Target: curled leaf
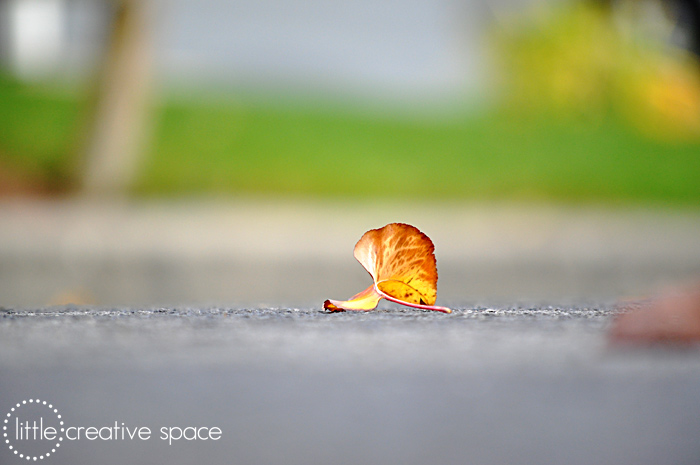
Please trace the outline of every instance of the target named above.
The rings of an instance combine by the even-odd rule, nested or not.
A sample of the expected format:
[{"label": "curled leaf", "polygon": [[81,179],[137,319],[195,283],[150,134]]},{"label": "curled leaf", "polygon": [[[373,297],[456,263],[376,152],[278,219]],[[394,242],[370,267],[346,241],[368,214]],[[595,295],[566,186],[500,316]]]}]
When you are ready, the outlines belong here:
[{"label": "curled leaf", "polygon": [[331,311],[358,310],[366,311],[374,309],[383,296],[377,292],[374,285],[372,285],[365,290],[357,294],[346,301],[326,300],[324,303],[324,308]]},{"label": "curled leaf", "polygon": [[382,298],[411,307],[450,313],[450,308],[435,306],[438,277],[433,243],[427,236],[411,225],[399,223],[392,223],[380,228],[366,232],[357,243],[354,250],[354,256],[371,275],[374,282],[370,287],[345,301],[328,300],[324,301],[324,309],[332,311],[354,310],[365,311],[374,309]]}]

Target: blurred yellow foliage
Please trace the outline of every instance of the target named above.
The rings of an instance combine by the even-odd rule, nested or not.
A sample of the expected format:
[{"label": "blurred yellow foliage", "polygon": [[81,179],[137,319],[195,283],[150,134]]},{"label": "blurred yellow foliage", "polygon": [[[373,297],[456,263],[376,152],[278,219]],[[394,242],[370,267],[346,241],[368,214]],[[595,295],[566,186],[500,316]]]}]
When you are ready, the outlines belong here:
[{"label": "blurred yellow foliage", "polygon": [[626,101],[619,107],[626,112],[627,118],[637,127],[647,134],[666,140],[700,140],[700,70],[695,62],[669,61],[645,72],[640,71],[631,76],[624,97]]},{"label": "blurred yellow foliage", "polygon": [[[593,2],[579,2],[536,11],[533,15],[500,23],[495,32],[495,42],[504,75],[506,105],[517,110],[553,109],[564,114],[582,115],[594,118],[611,109],[623,115],[633,125],[649,136],[666,140],[700,139],[700,65],[696,56],[672,45],[668,37],[664,37],[665,27],[647,28],[648,19],[637,16],[635,8],[626,6],[624,1],[617,8],[605,7]],[[654,20],[663,26],[663,17],[657,16]]]}]

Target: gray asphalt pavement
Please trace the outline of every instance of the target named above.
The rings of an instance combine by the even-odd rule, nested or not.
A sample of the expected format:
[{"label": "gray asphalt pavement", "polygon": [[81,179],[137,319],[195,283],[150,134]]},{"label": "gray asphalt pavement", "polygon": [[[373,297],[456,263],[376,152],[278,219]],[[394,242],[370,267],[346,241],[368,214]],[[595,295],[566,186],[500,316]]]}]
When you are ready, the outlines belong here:
[{"label": "gray asphalt pavement", "polygon": [[[700,214],[684,211],[468,205],[357,205],[287,202],[101,204],[63,201],[0,203],[0,416],[8,420],[0,449],[1,465],[38,461],[55,464],[95,463],[374,464],[700,464],[700,347],[612,348],[606,340],[618,297],[642,296],[700,275]],[[374,312],[329,314],[321,310],[325,298],[344,299],[368,286],[370,278],[352,256],[353,245],[366,230],[394,221],[413,223],[434,240],[439,269],[438,304],[455,308],[454,314],[437,314],[384,303]],[[18,425],[40,420],[63,431],[58,442],[17,437]],[[137,428],[150,428],[149,438],[127,438]],[[126,430],[127,439],[108,437],[116,422],[115,435]],[[90,426],[103,436],[87,438]],[[57,412],[32,400],[49,402]]]},{"label": "gray asphalt pavement", "polygon": [[[0,410],[9,412],[15,403],[32,397],[47,400],[59,408],[68,426],[101,427],[122,423],[129,427],[148,426],[154,433],[149,440],[67,440],[45,463],[226,463],[249,464],[271,463],[494,464],[696,464],[700,458],[700,351],[696,348],[619,349],[608,346],[606,334],[615,311],[608,305],[555,306],[525,305],[499,307],[465,306],[446,316],[387,304],[375,312],[326,314],[319,305],[312,308],[159,307],[152,308],[62,307],[3,309],[0,315]],[[160,428],[217,427],[223,432],[219,441],[161,440]],[[0,463],[22,463],[7,447],[0,447]],[[41,452],[42,443],[14,441],[14,445]]]}]

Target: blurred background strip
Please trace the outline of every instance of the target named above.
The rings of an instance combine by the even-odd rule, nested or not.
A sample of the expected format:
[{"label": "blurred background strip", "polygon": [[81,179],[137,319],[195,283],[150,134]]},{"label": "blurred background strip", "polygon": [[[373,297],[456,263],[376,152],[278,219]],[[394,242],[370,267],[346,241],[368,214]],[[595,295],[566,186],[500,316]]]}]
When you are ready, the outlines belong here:
[{"label": "blurred background strip", "polygon": [[[21,264],[29,283],[40,275],[38,268],[58,270],[46,279],[67,288],[102,275],[103,282],[88,285],[99,301],[184,299],[188,296],[239,299],[252,286],[226,287],[232,278],[190,294],[178,294],[189,272],[167,274],[178,267],[204,237],[220,245],[225,269],[240,271],[250,257],[237,244],[268,237],[253,250],[275,250],[259,273],[277,282],[299,257],[316,257],[305,283],[320,279],[329,254],[318,237],[328,233],[349,247],[367,229],[411,218],[419,228],[445,236],[456,281],[445,284],[455,298],[462,292],[461,281],[483,280],[480,296],[553,295],[552,276],[569,276],[557,295],[626,293],[697,274],[697,216],[700,203],[700,84],[698,3],[684,0],[411,1],[175,0],[1,0],[0,5],[0,190],[6,231],[4,276]],[[164,285],[147,281],[139,292],[126,285],[107,291],[102,283],[118,283],[117,274],[135,276],[132,268],[115,265],[123,246],[159,257],[159,244],[173,244],[162,264],[138,268]],[[100,244],[104,251],[85,256],[101,273],[79,273],[66,282],[65,269],[80,269],[79,247],[68,248],[34,268],[24,254],[46,250],[46,237],[77,245]],[[538,285],[517,271],[507,293],[497,281],[532,239],[537,245],[522,263],[545,257]],[[607,235],[624,234],[635,247],[618,254],[620,237],[597,236],[586,224],[598,224]],[[132,201],[132,206],[80,203],[105,196]],[[474,256],[466,243],[482,244],[478,231],[491,231],[492,239]],[[473,258],[492,267],[492,274],[466,273]],[[319,294],[301,284],[278,298]],[[573,257],[601,259],[587,273]],[[55,229],[35,236],[16,231],[47,227]],[[144,237],[131,236],[123,225],[133,225]],[[40,299],[49,299],[59,285],[53,283]],[[174,229],[175,217],[193,226]],[[635,260],[646,265],[632,278]],[[617,215],[630,221],[618,226],[612,219]],[[553,253],[550,244],[571,242]],[[29,290],[8,301],[23,302]],[[274,257],[288,257],[286,269]],[[287,218],[288,209],[305,213]],[[572,223],[587,233],[572,233]]]}]

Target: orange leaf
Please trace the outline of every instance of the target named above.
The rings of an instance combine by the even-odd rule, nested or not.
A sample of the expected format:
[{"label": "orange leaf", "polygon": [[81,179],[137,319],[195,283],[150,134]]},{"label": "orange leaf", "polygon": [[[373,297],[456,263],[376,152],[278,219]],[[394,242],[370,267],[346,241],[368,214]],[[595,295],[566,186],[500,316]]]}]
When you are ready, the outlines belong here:
[{"label": "orange leaf", "polygon": [[331,311],[356,310],[368,311],[374,309],[382,298],[412,307],[449,313],[452,311],[445,307],[435,306],[438,277],[433,243],[427,236],[411,225],[399,223],[391,223],[382,228],[371,230],[365,233],[355,246],[354,256],[370,274],[375,283],[364,291],[345,301],[328,300],[324,302],[324,308]]},{"label": "orange leaf", "polygon": [[352,297],[347,301],[326,300],[324,303],[324,308],[331,311],[354,310],[362,310],[366,311],[374,309],[382,298],[382,295],[375,290],[374,285],[373,285]]}]

